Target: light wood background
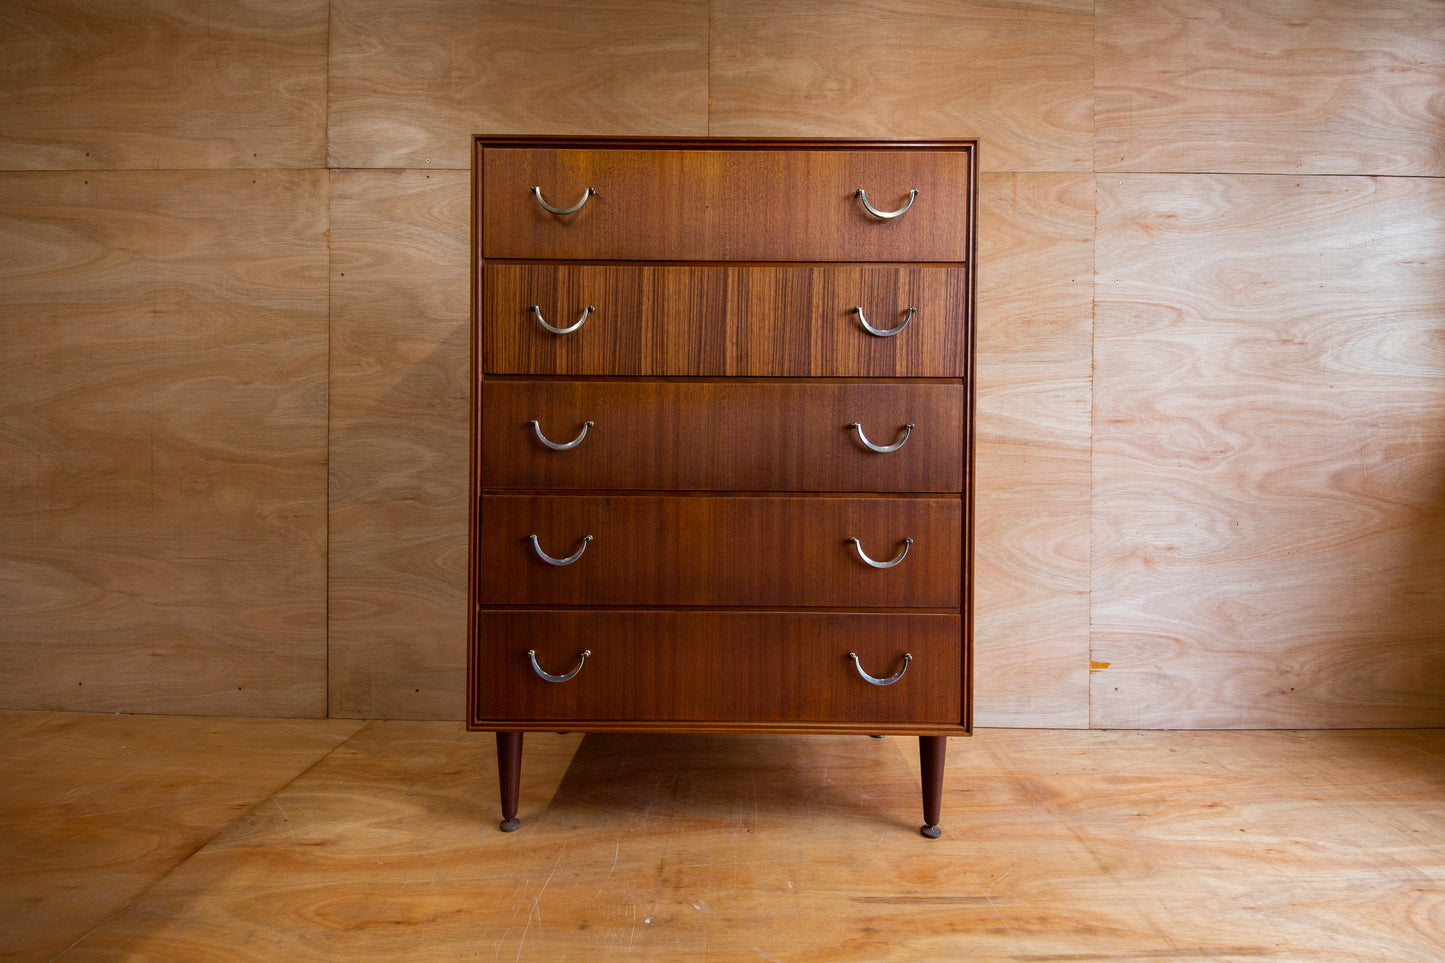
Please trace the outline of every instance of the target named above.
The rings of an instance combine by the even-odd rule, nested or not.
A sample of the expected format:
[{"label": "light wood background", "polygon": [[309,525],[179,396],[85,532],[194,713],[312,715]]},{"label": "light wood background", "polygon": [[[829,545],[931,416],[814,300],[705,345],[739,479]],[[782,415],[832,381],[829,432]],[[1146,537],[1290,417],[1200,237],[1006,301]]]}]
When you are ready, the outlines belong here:
[{"label": "light wood background", "polygon": [[0,8],[0,707],[443,720],[461,718],[465,619],[469,137],[478,132],[981,138],[976,722],[981,726],[1318,727],[1445,724],[1445,180],[1445,6],[1437,0],[1020,0],[847,0],[494,0],[248,0],[206,8],[186,1],[14,0]]},{"label": "light wood background", "polygon": [[498,800],[478,788],[495,777],[495,742],[447,721],[249,720],[0,711],[0,763],[9,777],[0,798],[0,907],[7,959],[76,961],[599,960],[657,961],[762,960],[898,963],[925,961],[1349,961],[1353,963],[1438,963],[1444,939],[1445,730],[1193,732],[990,729],[949,745],[939,840],[920,837],[917,741],[900,737],[612,734],[528,734],[518,835],[497,832]]}]

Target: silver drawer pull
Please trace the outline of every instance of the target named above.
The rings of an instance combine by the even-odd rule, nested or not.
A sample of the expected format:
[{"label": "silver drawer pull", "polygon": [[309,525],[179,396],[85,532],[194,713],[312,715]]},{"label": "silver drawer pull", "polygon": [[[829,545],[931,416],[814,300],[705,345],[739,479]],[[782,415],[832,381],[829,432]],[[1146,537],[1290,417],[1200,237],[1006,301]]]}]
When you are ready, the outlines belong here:
[{"label": "silver drawer pull", "polygon": [[891,219],[899,217],[908,211],[919,192],[917,189],[910,190],[908,200],[904,206],[894,211],[888,212],[881,211],[873,207],[867,199],[864,189],[858,188],[854,196],[859,198],[868,213],[879,219]]},{"label": "silver drawer pull", "polygon": [[914,540],[910,538],[905,538],[903,550],[894,558],[888,561],[878,561],[871,558],[862,549],[860,540],[855,537],[850,537],[847,542],[853,543],[860,559],[869,566],[878,569],[884,569],[896,566],[905,558]]},{"label": "silver drawer pull", "polygon": [[590,428],[595,424],[591,421],[585,421],[581,431],[575,439],[566,443],[558,443],[550,441],[543,433],[537,420],[533,420],[529,422],[537,438],[543,445],[552,450],[559,451],[571,450],[579,445],[586,436]]},{"label": "silver drawer pull", "polygon": [[552,675],[543,670],[537,662],[535,650],[529,650],[527,654],[530,660],[533,669],[539,677],[549,682],[556,683],[561,683],[569,681],[578,674],[586,660],[591,654],[590,650],[583,650],[580,654],[578,663],[568,672],[562,675]]},{"label": "silver drawer pull", "polygon": [[910,436],[915,425],[911,423],[906,424],[901,438],[892,445],[880,446],[873,443],[866,436],[860,423],[855,422],[847,426],[856,430],[858,437],[862,444],[871,451],[879,453],[888,453],[896,451],[904,445]]},{"label": "silver drawer pull", "polygon": [[587,306],[578,320],[570,326],[564,327],[553,326],[544,320],[538,305],[534,304],[529,307],[539,324],[548,332],[559,335],[567,334],[577,331],[595,308],[591,305]]},{"label": "silver drawer pull", "polygon": [[885,679],[880,679],[871,675],[864,670],[856,653],[850,652],[847,657],[853,662],[858,673],[868,683],[875,686],[887,686],[898,682],[904,675],[913,657],[908,652],[903,655],[903,665],[896,674]]},{"label": "silver drawer pull", "polygon": [[566,566],[574,563],[582,556],[593,537],[589,534],[583,536],[581,547],[572,555],[563,559],[552,558],[540,546],[537,536],[533,533],[529,538],[535,553],[541,559],[552,566]]},{"label": "silver drawer pull", "polygon": [[[554,207],[543,198],[539,186],[532,186],[532,192],[539,203],[546,211],[559,215],[576,214],[596,192],[592,187],[588,187],[579,201],[571,207],[567,208]],[[885,216],[897,216],[895,215],[881,215]]]},{"label": "silver drawer pull", "polygon": [[907,326],[916,312],[916,307],[910,306],[902,323],[891,329],[880,329],[873,326],[868,322],[864,314],[862,305],[853,308],[865,330],[870,334],[877,337],[892,337],[903,331]]}]

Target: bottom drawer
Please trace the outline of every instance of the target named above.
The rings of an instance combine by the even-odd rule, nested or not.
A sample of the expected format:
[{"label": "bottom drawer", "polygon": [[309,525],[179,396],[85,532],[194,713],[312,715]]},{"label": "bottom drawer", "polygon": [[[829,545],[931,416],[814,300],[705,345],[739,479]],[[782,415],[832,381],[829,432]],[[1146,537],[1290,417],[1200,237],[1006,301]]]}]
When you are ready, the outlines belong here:
[{"label": "bottom drawer", "polygon": [[[677,723],[965,725],[965,666],[961,616],[954,614],[828,612],[598,610],[486,610],[479,613],[471,669],[473,684],[469,720],[473,728],[507,728],[507,723],[565,722],[574,724]],[[892,684],[874,685],[863,678],[859,668],[882,681],[904,670]],[[548,681],[540,673],[563,676],[578,669],[567,681]]]}]

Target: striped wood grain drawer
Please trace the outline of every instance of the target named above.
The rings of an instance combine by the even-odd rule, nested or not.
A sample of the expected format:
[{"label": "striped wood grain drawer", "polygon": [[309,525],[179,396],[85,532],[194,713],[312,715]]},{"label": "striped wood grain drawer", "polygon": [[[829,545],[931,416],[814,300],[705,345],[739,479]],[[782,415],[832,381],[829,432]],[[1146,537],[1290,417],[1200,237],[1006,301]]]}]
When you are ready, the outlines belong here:
[{"label": "striped wood grain drawer", "polygon": [[670,376],[895,377],[964,377],[967,372],[968,275],[965,268],[929,266],[787,266],[490,264],[484,265],[478,295],[485,374]]}]

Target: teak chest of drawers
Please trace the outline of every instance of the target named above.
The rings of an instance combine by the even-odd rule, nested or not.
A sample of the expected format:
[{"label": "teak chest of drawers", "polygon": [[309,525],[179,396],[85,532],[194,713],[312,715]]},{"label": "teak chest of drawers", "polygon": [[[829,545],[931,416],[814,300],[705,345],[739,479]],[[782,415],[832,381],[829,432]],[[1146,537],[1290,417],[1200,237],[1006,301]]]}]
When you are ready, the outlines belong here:
[{"label": "teak chest of drawers", "polygon": [[970,732],[976,142],[478,137],[474,157],[474,288],[468,728],[497,732],[504,831],[515,829],[523,732],[535,730],[844,733],[920,736],[925,835],[937,836],[946,737]]}]

